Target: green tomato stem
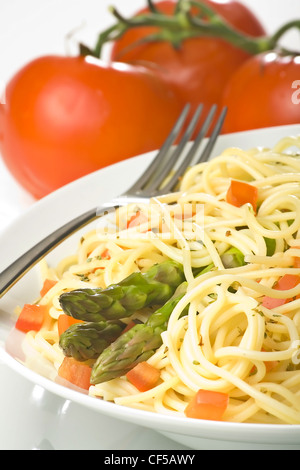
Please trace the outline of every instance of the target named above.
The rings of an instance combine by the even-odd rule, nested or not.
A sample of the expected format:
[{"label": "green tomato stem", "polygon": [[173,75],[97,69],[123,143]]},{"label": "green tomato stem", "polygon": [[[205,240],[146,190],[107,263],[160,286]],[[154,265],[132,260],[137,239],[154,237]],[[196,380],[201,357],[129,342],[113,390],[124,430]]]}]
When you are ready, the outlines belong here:
[{"label": "green tomato stem", "polygon": [[300,32],[300,20],[293,20],[280,27],[270,38],[270,44],[271,42],[274,46],[274,48],[284,34],[291,29],[295,28],[299,30]]},{"label": "green tomato stem", "polygon": [[159,12],[152,0],[147,0],[147,2],[149,10],[150,11],[154,13],[159,13]]},{"label": "green tomato stem", "polygon": [[[197,37],[214,37],[222,39],[252,55],[272,50],[278,47],[278,43],[282,36],[290,29],[295,27],[300,30],[300,20],[294,20],[284,25],[276,32],[271,36],[265,36],[254,38],[239,32],[233,28],[219,15],[204,3],[199,0],[178,0],[175,8],[175,12],[173,16],[166,15],[157,8],[152,0],[147,0],[148,8],[149,12],[138,15],[131,18],[125,18],[115,7],[110,7],[110,11],[117,21],[114,25],[101,33],[98,38],[97,44],[93,50],[85,47],[80,48],[83,55],[90,54],[97,57],[101,57],[103,46],[108,42],[115,41],[122,37],[129,29],[148,26],[157,27],[157,32],[152,34],[137,43],[138,44],[151,41],[168,41],[172,43],[175,48],[178,48],[184,40]],[[198,8],[199,14],[191,14],[191,8]],[[133,43],[131,47],[136,46]]]}]

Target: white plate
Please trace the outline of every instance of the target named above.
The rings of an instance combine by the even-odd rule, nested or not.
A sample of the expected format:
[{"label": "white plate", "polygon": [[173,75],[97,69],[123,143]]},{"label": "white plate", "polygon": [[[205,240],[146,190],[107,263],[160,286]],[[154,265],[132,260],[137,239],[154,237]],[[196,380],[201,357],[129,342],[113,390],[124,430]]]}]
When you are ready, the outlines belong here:
[{"label": "white plate", "polygon": [[[21,342],[23,334],[11,335],[14,320],[11,314],[16,305],[31,302],[40,289],[38,269],[32,269],[0,302],[0,359],[16,372],[31,382],[56,396],[85,408],[93,425],[99,420],[99,414],[157,431],[179,443],[193,449],[261,449],[266,448],[283,449],[300,449],[300,426],[296,425],[291,426],[287,425],[280,426],[197,421],[171,416],[163,416],[153,413],[127,408],[90,397],[71,388],[65,387],[46,377],[23,366],[18,359],[22,359]],[[1,271],[17,257],[47,234],[75,216],[88,209],[104,202],[126,190],[144,169],[154,155],[150,153],[120,163],[94,173],[64,187],[35,204],[21,217],[7,228],[0,236],[1,255],[0,266]],[[290,135],[300,134],[300,125],[295,125],[233,134],[220,137],[214,151],[215,156],[226,147],[237,146],[247,149],[256,146],[273,146],[280,138]],[[75,242],[74,236],[49,255],[49,261],[54,262],[66,254]]]},{"label": "white plate", "polygon": [[26,379],[4,364],[0,364],[1,385],[0,390],[0,450],[108,450],[112,451],[133,450],[185,450],[186,447],[175,442],[150,429],[145,428],[108,416],[99,413],[95,414],[92,410],[50,392],[45,388]]}]

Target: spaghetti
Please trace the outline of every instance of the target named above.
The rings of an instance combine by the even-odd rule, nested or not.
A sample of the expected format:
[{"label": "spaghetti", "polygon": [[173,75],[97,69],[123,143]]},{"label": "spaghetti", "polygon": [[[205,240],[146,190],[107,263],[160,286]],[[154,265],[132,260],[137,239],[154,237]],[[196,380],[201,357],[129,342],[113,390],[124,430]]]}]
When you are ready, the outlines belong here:
[{"label": "spaghetti", "polygon": [[[117,283],[133,272],[145,271],[155,264],[171,258],[182,263],[188,284],[187,291],[171,313],[167,329],[162,335],[163,345],[146,361],[160,371],[160,380],[155,387],[145,392],[140,392],[125,376],[91,386],[88,394],[122,405],[159,413],[185,416],[185,409],[199,388],[229,394],[229,404],[223,416],[224,421],[255,423],[300,424],[300,371],[298,353],[300,342],[300,283],[285,289],[276,289],[277,283],[286,276],[300,276],[300,200],[300,157],[292,148],[300,149],[300,137],[291,137],[280,140],[272,149],[259,148],[246,151],[231,147],[211,161],[190,168],[183,177],[178,192],[152,200],[150,204],[125,207],[118,212],[118,231],[98,227],[83,236],[75,254],[62,260],[56,268],[49,267],[44,259],[41,265],[43,279],[58,281],[38,302],[43,305],[49,305],[49,317],[39,332],[30,331],[26,336],[27,344],[50,362],[58,370],[64,358],[58,343],[57,320],[62,313],[58,298],[62,292],[89,287],[105,287]],[[257,189],[257,213],[251,204],[234,205],[227,200],[228,189],[232,180],[246,183]],[[244,262],[242,266],[231,266],[225,255],[232,246],[243,254]],[[144,322],[149,314],[148,308],[135,313],[127,322],[134,318]],[[133,220],[139,213],[144,215],[139,224],[128,224],[128,220]],[[275,300],[274,306],[264,303],[267,298]],[[199,276],[194,272],[212,266]],[[182,215],[186,206],[191,211]],[[188,307],[187,315],[181,314]]]}]

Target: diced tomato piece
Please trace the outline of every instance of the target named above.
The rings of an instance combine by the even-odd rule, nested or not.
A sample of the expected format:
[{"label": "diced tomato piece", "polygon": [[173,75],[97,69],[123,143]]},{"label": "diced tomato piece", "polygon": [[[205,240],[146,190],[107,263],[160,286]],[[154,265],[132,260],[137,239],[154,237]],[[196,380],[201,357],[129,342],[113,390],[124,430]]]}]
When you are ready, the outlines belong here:
[{"label": "diced tomato piece", "polygon": [[291,289],[295,287],[299,284],[300,280],[300,279],[299,275],[290,274],[286,274],[280,279],[276,285],[276,289],[279,290],[287,290]]},{"label": "diced tomato piece", "polygon": [[44,282],[43,286],[40,292],[41,297],[44,297],[47,293],[52,287],[57,284],[57,281],[48,279],[47,278]]},{"label": "diced tomato piece", "polygon": [[[270,372],[272,370],[278,365],[279,361],[264,361],[264,363],[266,367],[266,372]],[[255,367],[254,365],[250,373],[252,374],[256,373],[257,369],[256,365]],[[263,348],[260,350],[264,352],[267,351]]]},{"label": "diced tomato piece", "polygon": [[279,362],[277,361],[264,361],[264,363],[266,367],[266,372],[270,372],[272,370],[277,366]]},{"label": "diced tomato piece", "polygon": [[178,212],[175,212],[174,215],[174,219],[181,220],[183,220],[190,219],[196,215],[196,211],[194,209],[193,211],[193,206],[190,204],[186,205],[186,203],[183,208],[183,211],[180,207],[178,210]]},{"label": "diced tomato piece", "polygon": [[256,214],[257,209],[258,193],[258,189],[250,184],[248,183],[235,180],[231,180],[231,183],[226,195],[226,202],[227,202],[237,207],[240,207],[250,202]]},{"label": "diced tomato piece", "polygon": [[138,211],[133,215],[132,215],[127,224],[127,228],[132,228],[141,225],[146,222],[147,222],[148,219],[146,215],[140,211]]},{"label": "diced tomato piece", "polygon": [[207,420],[213,420],[220,421],[222,418],[228,406],[229,400],[229,396],[225,393],[207,390],[200,389],[196,394],[191,401],[187,406],[185,410],[185,415],[190,418],[202,419]]},{"label": "diced tomato piece", "polygon": [[25,304],[20,314],[16,323],[15,327],[19,330],[26,333],[30,331],[39,331],[44,323],[45,318],[48,313],[48,306],[43,305],[39,305]]},{"label": "diced tomato piece", "polygon": [[142,362],[138,364],[126,374],[127,379],[140,391],[143,392],[149,390],[154,387],[157,383],[160,377],[160,371],[152,366],[146,362]]},{"label": "diced tomato piece", "polygon": [[[107,260],[111,259],[110,253],[108,249],[106,249],[101,253],[100,258],[101,259],[109,259]],[[88,253],[87,252],[87,257],[89,260],[89,258],[92,253],[92,251]]]},{"label": "diced tomato piece", "polygon": [[72,325],[76,323],[84,323],[83,321],[76,319],[70,316],[65,314],[61,314],[58,318],[58,322],[57,322],[59,337],[65,331]]},{"label": "diced tomato piece", "polygon": [[[300,280],[300,276],[296,275],[288,274],[286,274],[278,281],[274,288],[276,290],[284,291],[285,290],[289,290],[295,287],[299,284]],[[287,303],[291,301],[293,299],[284,299],[274,298],[267,296],[265,296],[262,303],[263,306],[269,309],[272,309],[278,307]]]},{"label": "diced tomato piece", "polygon": [[90,386],[91,367],[83,363],[79,362],[74,359],[70,357],[65,357],[58,371],[58,375],[73,384],[83,389],[88,390]]},{"label": "diced tomato piece", "polygon": [[262,303],[263,307],[265,307],[269,309],[273,309],[277,307],[279,307],[283,305],[287,302],[287,299],[283,299],[273,298],[266,296],[265,296]]},{"label": "diced tomato piece", "polygon": [[111,257],[108,249],[106,249],[102,252],[101,256],[101,259],[107,259],[107,260],[111,259]]}]

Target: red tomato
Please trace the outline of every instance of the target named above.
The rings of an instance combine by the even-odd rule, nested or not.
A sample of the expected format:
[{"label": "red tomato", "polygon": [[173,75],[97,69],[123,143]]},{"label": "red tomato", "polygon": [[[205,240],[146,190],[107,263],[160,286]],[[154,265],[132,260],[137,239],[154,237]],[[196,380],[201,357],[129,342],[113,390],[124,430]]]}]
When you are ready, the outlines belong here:
[{"label": "red tomato", "polygon": [[158,77],[148,70],[141,67],[133,67],[124,63],[107,66],[99,60],[93,58],[48,56],[34,60],[17,73],[7,86],[6,93],[6,103],[0,106],[0,147],[4,160],[14,176],[30,193],[39,198],[69,182],[100,168],[119,161],[160,147],[168,134],[182,109],[181,105],[173,93]]},{"label": "red tomato", "polygon": [[[154,27],[136,27],[128,31],[114,44],[111,54],[111,59],[135,64],[139,63],[147,66],[166,79],[173,86],[184,103],[191,102],[194,110],[201,102],[208,106],[221,103],[223,91],[227,82],[233,73],[250,55],[225,41],[214,37],[200,37],[187,39],[183,41],[178,49],[174,48],[170,42],[166,41],[145,43],[135,46],[136,42],[156,31]],[[247,7],[234,0],[205,0],[207,4],[238,30],[254,37],[265,36],[265,31],[260,23]],[[173,14],[177,2],[168,0],[155,3],[156,8],[169,15]],[[142,9],[138,14],[149,11],[147,9]]]},{"label": "red tomato", "polygon": [[300,86],[300,56],[283,56],[276,52],[270,52],[257,55],[245,62],[235,73],[229,82],[225,90],[222,103],[228,105],[228,112],[225,123],[223,128],[224,132],[232,132],[265,127],[281,125],[296,124],[300,124],[300,94],[299,90]]}]

